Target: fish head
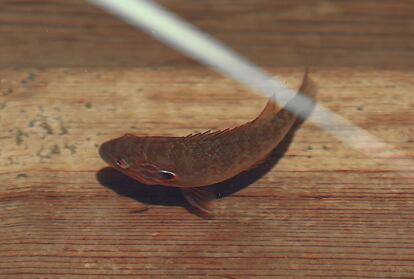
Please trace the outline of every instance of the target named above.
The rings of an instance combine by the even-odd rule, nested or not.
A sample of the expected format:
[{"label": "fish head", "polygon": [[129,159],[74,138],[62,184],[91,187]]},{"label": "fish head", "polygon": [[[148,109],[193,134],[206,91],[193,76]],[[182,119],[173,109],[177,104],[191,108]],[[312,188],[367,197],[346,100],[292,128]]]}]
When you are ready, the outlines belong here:
[{"label": "fish head", "polygon": [[151,185],[177,186],[177,181],[178,177],[173,166],[166,161],[154,147],[154,144],[148,144],[148,139],[138,137],[128,134],[127,135],[108,141],[102,144],[99,149],[99,153],[101,157],[107,164],[128,176],[144,184]]}]

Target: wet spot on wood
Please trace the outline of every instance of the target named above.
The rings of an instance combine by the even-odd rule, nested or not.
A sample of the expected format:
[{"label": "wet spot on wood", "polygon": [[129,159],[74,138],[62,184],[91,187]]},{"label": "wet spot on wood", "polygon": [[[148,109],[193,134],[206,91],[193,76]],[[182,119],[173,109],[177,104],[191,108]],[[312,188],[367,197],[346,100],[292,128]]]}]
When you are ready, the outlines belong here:
[{"label": "wet spot on wood", "polygon": [[313,149],[312,146],[308,146],[307,149],[308,150],[312,150]]},{"label": "wet spot on wood", "polygon": [[36,153],[37,156],[40,160],[40,162],[44,162],[44,161],[52,159],[53,156],[61,154],[61,152],[60,147],[56,144],[48,148],[43,145],[42,145]]},{"label": "wet spot on wood", "polygon": [[53,133],[53,128],[45,121],[41,121],[39,125],[39,126],[45,130],[47,134],[52,135]]},{"label": "wet spot on wood", "polygon": [[364,109],[364,107],[362,106],[358,106],[356,109],[359,111],[363,111]]},{"label": "wet spot on wood", "polygon": [[1,103],[0,104],[0,110],[4,109],[6,107],[7,103],[5,102]]},{"label": "wet spot on wood", "polygon": [[325,150],[326,150],[330,149],[325,145],[324,145],[321,147]]},{"label": "wet spot on wood", "polygon": [[45,114],[46,112],[42,109],[44,108],[39,107],[39,112],[34,119],[33,119],[28,123],[28,127],[33,128],[38,127],[42,129],[44,133],[45,134],[41,137],[45,139],[47,135],[52,135],[56,133],[56,132],[60,135],[62,135],[69,134],[69,130],[62,119],[61,116],[56,116],[51,118],[46,116]]},{"label": "wet spot on wood", "polygon": [[35,80],[37,76],[35,72],[29,72],[29,75],[27,79],[30,81],[31,81]]},{"label": "wet spot on wood", "polygon": [[57,155],[61,153],[59,146],[55,144],[51,149],[51,154],[55,154]]},{"label": "wet spot on wood", "polygon": [[59,135],[62,135],[69,134],[69,131],[67,127],[63,125],[63,123],[61,122]]},{"label": "wet spot on wood", "polygon": [[16,144],[16,145],[20,145],[24,142],[24,138],[28,138],[29,136],[29,134],[25,132],[21,131],[23,130],[18,129],[15,136]]},{"label": "wet spot on wood", "polygon": [[30,128],[34,128],[36,126],[40,127],[47,133],[45,134],[52,135],[53,133],[53,129],[49,123],[47,121],[47,117],[41,113],[39,113],[36,118],[30,121],[28,125]]},{"label": "wet spot on wood", "polygon": [[37,150],[36,154],[39,158],[42,163],[45,159],[50,159],[51,157],[47,150],[45,148],[43,144],[38,151]]},{"label": "wet spot on wood", "polygon": [[6,158],[10,166],[11,165],[20,165],[20,161],[19,163],[16,158],[12,156],[10,156]]},{"label": "wet spot on wood", "polygon": [[89,109],[92,108],[92,104],[90,102],[86,102],[88,103],[85,103],[85,108]]},{"label": "wet spot on wood", "polygon": [[75,154],[77,149],[77,148],[76,144],[65,144],[64,147],[64,149],[66,149],[70,151],[71,155]]},{"label": "wet spot on wood", "polygon": [[17,175],[16,174],[16,179],[25,179],[29,177],[26,173],[21,173]]},{"label": "wet spot on wood", "polygon": [[8,88],[4,90],[2,94],[4,95],[2,96],[7,96],[12,94],[13,93],[13,89],[12,88]]},{"label": "wet spot on wood", "polygon": [[21,80],[20,82],[22,86],[24,86],[28,84],[30,82],[36,79],[37,76],[35,72],[29,72],[27,77],[26,78]]},{"label": "wet spot on wood", "polygon": [[95,148],[98,148],[99,146],[99,144],[94,144]]}]

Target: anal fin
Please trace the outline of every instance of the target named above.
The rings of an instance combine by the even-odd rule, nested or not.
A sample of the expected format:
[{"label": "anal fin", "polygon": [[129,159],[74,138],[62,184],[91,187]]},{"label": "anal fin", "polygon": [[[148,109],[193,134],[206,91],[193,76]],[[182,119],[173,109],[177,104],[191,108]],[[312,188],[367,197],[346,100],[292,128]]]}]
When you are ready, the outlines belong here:
[{"label": "anal fin", "polygon": [[191,206],[200,211],[204,214],[210,215],[212,212],[209,207],[209,202],[217,198],[214,192],[204,187],[194,187],[192,188],[181,188],[181,190],[185,198]]}]

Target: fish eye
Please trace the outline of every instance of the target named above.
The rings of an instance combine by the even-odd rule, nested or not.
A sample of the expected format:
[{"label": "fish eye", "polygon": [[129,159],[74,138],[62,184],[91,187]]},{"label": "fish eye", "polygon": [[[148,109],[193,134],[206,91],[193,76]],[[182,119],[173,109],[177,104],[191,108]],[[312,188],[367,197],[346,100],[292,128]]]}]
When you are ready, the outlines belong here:
[{"label": "fish eye", "polygon": [[160,172],[159,173],[162,178],[169,181],[174,181],[176,178],[177,177],[175,173],[165,170],[160,170]]},{"label": "fish eye", "polygon": [[129,166],[129,165],[126,160],[122,158],[119,158],[115,160],[116,165],[120,167],[121,168],[128,168]]}]

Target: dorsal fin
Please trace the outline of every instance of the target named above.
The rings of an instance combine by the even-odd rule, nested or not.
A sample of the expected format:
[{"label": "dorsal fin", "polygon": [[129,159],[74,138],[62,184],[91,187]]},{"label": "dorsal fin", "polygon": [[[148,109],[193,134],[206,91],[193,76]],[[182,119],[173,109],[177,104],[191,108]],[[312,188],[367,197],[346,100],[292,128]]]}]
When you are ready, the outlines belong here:
[{"label": "dorsal fin", "polygon": [[231,134],[239,130],[241,127],[246,125],[247,123],[240,126],[233,128],[229,128],[212,132],[209,130],[202,132],[194,134],[190,134],[183,138],[189,141],[202,141],[215,139],[220,136],[223,136]]},{"label": "dorsal fin", "polygon": [[252,123],[262,119],[267,119],[265,118],[271,117],[277,113],[281,109],[277,105],[274,100],[274,96],[270,98],[267,104],[263,110],[260,115],[253,120],[236,127],[212,132],[210,129],[204,132],[194,133],[196,134],[190,134],[183,138],[189,141],[199,141],[212,140],[224,136],[232,134],[246,128],[252,124]]}]

